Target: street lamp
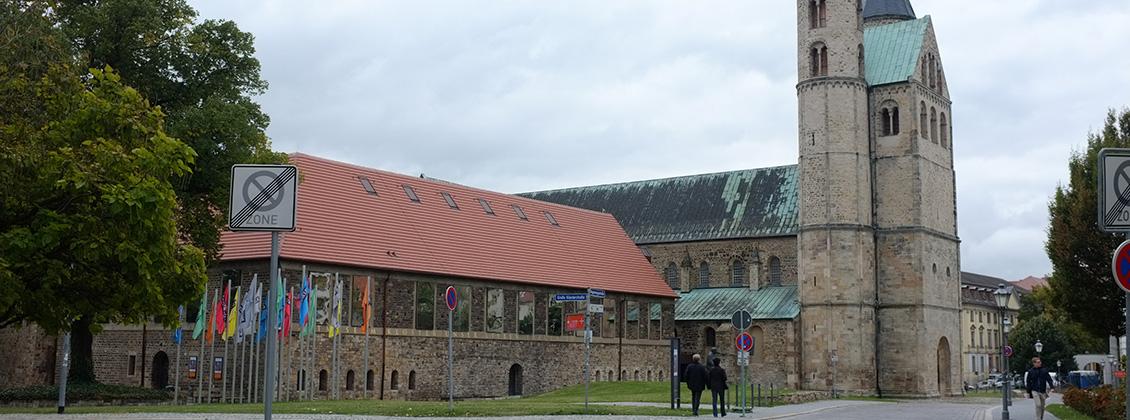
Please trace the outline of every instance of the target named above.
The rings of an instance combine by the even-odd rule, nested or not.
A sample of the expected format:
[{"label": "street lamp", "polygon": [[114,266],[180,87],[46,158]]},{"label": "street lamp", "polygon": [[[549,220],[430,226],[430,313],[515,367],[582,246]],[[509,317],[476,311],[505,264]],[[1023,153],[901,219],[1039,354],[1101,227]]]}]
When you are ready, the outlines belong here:
[{"label": "street lamp", "polygon": [[1039,339],[1038,339],[1035,344],[1035,349],[1038,355],[1039,356],[1042,351],[1043,347],[1043,345]]},{"label": "street lamp", "polygon": [[1056,364],[1057,366],[1057,376],[1056,380],[1057,384],[1062,382],[1062,374],[1061,370],[1062,362],[1061,360],[1057,360]]},{"label": "street lamp", "polygon": [[1116,386],[1117,380],[1114,374],[1114,359],[1115,359],[1114,355],[1107,354],[1108,365],[1110,369],[1111,384]]},{"label": "street lamp", "polygon": [[[998,289],[993,294],[1000,312],[1002,339],[1001,353],[1002,359],[1002,371],[1005,372],[1007,377],[1008,355],[1004,352],[1007,345],[1007,336],[1009,324],[1005,316],[1005,312],[1009,304],[1012,292],[1012,286],[1006,287],[1003,283],[998,285]],[[1008,397],[1011,381],[1006,379],[1002,388],[1002,420],[1010,420],[1008,408]]]}]

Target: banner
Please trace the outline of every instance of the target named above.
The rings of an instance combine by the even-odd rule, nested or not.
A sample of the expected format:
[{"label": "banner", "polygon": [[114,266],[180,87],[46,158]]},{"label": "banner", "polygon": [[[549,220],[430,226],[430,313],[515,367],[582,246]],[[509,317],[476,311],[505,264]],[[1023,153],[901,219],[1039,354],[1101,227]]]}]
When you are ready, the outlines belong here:
[{"label": "banner", "polygon": [[197,356],[190,356],[188,362],[188,379],[196,379],[198,372],[198,360]]}]

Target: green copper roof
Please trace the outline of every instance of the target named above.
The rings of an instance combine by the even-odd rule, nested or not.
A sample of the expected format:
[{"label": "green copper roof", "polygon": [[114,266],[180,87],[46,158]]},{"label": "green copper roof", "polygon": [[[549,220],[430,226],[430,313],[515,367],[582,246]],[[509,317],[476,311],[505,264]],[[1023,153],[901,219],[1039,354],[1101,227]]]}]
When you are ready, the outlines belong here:
[{"label": "green copper roof", "polygon": [[794,319],[799,313],[798,291],[796,286],[776,286],[753,290],[745,287],[737,288],[713,288],[695,289],[689,292],[681,293],[675,307],[676,321],[730,320],[735,311],[742,309],[748,310],[754,319]]},{"label": "green copper roof", "polygon": [[611,213],[635,242],[641,244],[795,235],[797,228],[797,166],[786,166],[735,171],[642,181],[519,194],[534,199],[598,211]]},{"label": "green copper roof", "polygon": [[864,32],[865,72],[867,83],[872,86],[906,81],[914,74],[925,37],[925,33],[931,17],[926,16],[920,19],[910,20],[867,28]]}]

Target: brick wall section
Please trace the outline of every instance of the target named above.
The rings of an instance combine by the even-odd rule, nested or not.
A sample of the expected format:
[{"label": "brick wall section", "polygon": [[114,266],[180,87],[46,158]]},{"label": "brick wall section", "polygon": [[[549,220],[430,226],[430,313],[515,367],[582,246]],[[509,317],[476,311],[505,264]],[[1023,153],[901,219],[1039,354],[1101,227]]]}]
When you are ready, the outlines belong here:
[{"label": "brick wall section", "polygon": [[[790,387],[795,389],[798,384],[798,359],[796,327],[798,322],[794,320],[756,320],[748,331],[754,337],[755,345],[747,371],[750,383]],[[681,363],[689,363],[693,354],[700,354],[705,362],[711,349],[706,346],[704,332],[707,327],[715,329],[716,347],[723,368],[727,371],[732,383],[736,383],[740,369],[736,364],[736,355],[735,340],[740,331],[734,330],[728,321],[695,321],[681,322],[678,327],[680,346]]]},{"label": "brick wall section", "polygon": [[[770,260],[775,257],[781,261],[781,284],[796,284],[797,275],[796,236],[717,241],[708,241],[688,243],[652,244],[640,246],[652,255],[651,262],[662,277],[669,263],[675,263],[679,270],[679,288],[684,291],[700,287],[701,283],[699,266],[703,262],[708,262],[710,269],[709,287],[731,287],[732,263],[737,259],[746,265],[747,280],[756,278],[757,286],[769,285],[770,277]],[[758,256],[756,263],[751,256],[756,252]]]},{"label": "brick wall section", "polygon": [[0,329],[0,346],[3,350],[0,359],[0,389],[21,387],[42,384],[53,384],[56,379],[56,356],[57,337],[45,335],[42,329],[32,324],[25,324],[21,326]]}]

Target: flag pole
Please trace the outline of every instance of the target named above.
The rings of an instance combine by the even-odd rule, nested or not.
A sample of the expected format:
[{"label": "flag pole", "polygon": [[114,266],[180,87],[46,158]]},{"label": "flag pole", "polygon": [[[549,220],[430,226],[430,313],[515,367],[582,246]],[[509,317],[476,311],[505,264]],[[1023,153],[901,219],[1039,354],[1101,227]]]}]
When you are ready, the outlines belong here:
[{"label": "flag pole", "polygon": [[[197,372],[198,386],[196,391],[196,403],[200,404],[202,400],[203,378],[204,345],[206,340],[206,335],[202,332],[200,336],[193,338],[199,338],[200,342],[200,348],[196,366]],[[201,318],[199,313],[197,319],[198,323],[202,318],[207,325],[207,320],[211,320],[207,315],[207,285],[205,285],[205,292],[202,301],[204,316]],[[196,327],[198,326],[194,325],[194,336]],[[206,325],[204,328],[208,328]]]},{"label": "flag pole", "polygon": [[[210,318],[212,325],[208,326],[214,330],[212,332],[213,338],[209,344],[211,354],[209,358],[209,369],[208,374],[209,376],[213,375],[215,358],[215,314]],[[215,383],[214,376],[209,379],[209,387],[207,402],[212,404],[212,397]],[[213,311],[217,310],[216,304],[218,301],[219,288],[217,288],[216,294],[213,298]]]},{"label": "flag pole", "polygon": [[372,276],[367,276],[365,296],[362,309],[362,314],[365,318],[361,321],[365,329],[364,336],[364,366],[362,373],[364,376],[363,395],[363,399],[368,399],[369,357],[369,320],[371,316],[369,309],[371,305],[371,286]]},{"label": "flag pole", "polygon": [[181,362],[182,344],[184,340],[183,326],[184,318],[184,307],[182,306],[178,308],[178,321],[177,352],[174,373],[174,400],[173,405],[177,405],[179,398],[179,380],[181,373]]}]

